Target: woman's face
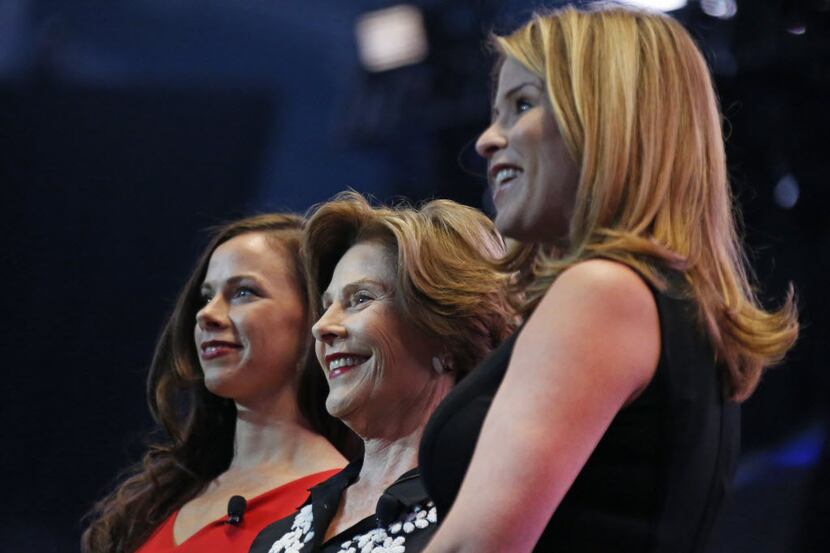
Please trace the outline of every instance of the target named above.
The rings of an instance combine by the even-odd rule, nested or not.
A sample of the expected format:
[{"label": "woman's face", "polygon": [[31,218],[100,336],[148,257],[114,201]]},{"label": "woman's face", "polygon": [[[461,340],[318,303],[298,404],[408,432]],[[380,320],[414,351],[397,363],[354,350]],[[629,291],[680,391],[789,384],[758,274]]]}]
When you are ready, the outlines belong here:
[{"label": "woman's face", "polygon": [[212,254],[201,290],[204,304],[197,314],[194,335],[206,386],[214,394],[233,399],[240,404],[261,399],[273,404],[276,394],[293,392],[293,381],[307,340],[306,307],[295,279],[291,258],[279,248],[275,248],[263,233],[248,233],[233,238],[221,244]]},{"label": "woman's face", "polygon": [[323,314],[313,327],[317,356],[327,378],[330,390],[326,403],[329,413],[342,420],[364,437],[373,434],[373,429],[383,427],[394,428],[398,420],[409,411],[423,410],[424,400],[428,397],[437,377],[431,365],[434,348],[422,333],[400,313],[395,301],[395,259],[386,246],[374,241],[365,241],[352,246],[337,263],[330,283],[322,298]]},{"label": "woman's face", "polygon": [[488,177],[497,213],[494,223],[502,234],[521,241],[548,243],[567,237],[579,178],[578,167],[568,152],[547,98],[543,81],[515,60],[507,58],[501,67],[493,109],[492,123],[479,138],[476,145],[477,152],[488,160]]}]

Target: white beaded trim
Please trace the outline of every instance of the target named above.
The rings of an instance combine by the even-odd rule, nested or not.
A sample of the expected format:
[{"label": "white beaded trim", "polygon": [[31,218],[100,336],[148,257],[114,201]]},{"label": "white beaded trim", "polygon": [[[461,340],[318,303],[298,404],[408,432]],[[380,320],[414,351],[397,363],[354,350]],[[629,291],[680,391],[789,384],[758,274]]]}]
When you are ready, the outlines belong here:
[{"label": "white beaded trim", "polygon": [[424,509],[416,505],[413,510],[405,516],[403,521],[397,521],[391,524],[387,529],[381,528],[374,529],[364,534],[355,536],[351,539],[341,544],[340,553],[390,553],[405,553],[406,549],[405,543],[406,539],[405,534],[409,534],[418,529],[423,529],[437,522],[437,513],[434,503],[430,500]]},{"label": "white beaded trim", "polygon": [[314,532],[311,528],[313,517],[311,505],[305,505],[295,517],[290,531],[274,542],[268,553],[299,553],[305,543],[314,538]]},{"label": "white beaded trim", "polygon": [[[387,528],[376,528],[364,534],[355,536],[341,544],[339,553],[405,553],[406,534],[410,534],[416,530],[426,528],[431,524],[437,523],[437,512],[433,502],[429,501],[424,508],[417,506],[401,520],[394,522]],[[304,545],[314,537],[314,532],[311,528],[313,520],[312,505],[305,505],[295,517],[290,531],[274,542],[268,553],[300,553]]]}]

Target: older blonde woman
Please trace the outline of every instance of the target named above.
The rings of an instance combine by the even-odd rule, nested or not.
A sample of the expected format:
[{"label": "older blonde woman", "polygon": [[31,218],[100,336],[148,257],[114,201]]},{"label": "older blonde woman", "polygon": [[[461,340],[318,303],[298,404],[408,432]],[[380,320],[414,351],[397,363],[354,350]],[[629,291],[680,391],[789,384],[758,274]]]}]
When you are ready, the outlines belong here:
[{"label": "older blonde woman", "polygon": [[734,223],[716,99],[705,62],[686,31],[671,17],[616,8],[583,11],[570,8],[536,17],[509,36],[495,38],[500,64],[491,125],[480,137],[476,148],[488,161],[498,230],[521,243],[506,266],[521,271],[517,297],[528,319],[524,327],[443,402],[425,432],[421,458],[424,480],[444,522],[427,550],[431,553],[544,552],[690,553],[703,551],[735,463],[739,439],[739,402],[750,396],[765,367],[780,360],[796,339],[798,325],[791,295],[779,311],[765,311],[755,297]]},{"label": "older blonde woman", "polygon": [[424,547],[436,526],[436,509],[422,488],[417,465],[417,452],[424,425],[434,409],[454,385],[513,329],[515,317],[507,299],[507,278],[497,270],[495,262],[503,253],[503,242],[490,221],[478,211],[449,201],[433,201],[420,208],[373,208],[357,194],[347,194],[318,208],[307,224],[304,242],[312,298],[319,299],[319,320],[313,325],[317,357],[330,386],[325,407],[364,440],[364,456],[327,481],[312,488],[310,500],[297,513],[270,526],[259,535],[252,546],[252,553],[365,551],[414,552]]}]

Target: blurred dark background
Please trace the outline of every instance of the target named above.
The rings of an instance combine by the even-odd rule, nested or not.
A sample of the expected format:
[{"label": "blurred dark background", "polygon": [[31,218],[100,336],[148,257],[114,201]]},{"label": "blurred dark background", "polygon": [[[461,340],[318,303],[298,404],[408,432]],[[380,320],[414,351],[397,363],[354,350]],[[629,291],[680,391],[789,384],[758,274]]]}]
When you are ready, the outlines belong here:
[{"label": "blurred dark background", "polygon": [[[143,436],[153,427],[143,400],[145,374],[157,334],[206,237],[202,229],[234,217],[270,210],[302,211],[349,187],[385,200],[446,197],[488,210],[482,166],[470,145],[488,120],[489,58],[481,45],[489,30],[506,31],[527,18],[533,8],[560,5],[559,1],[417,0],[378,19],[364,16],[396,4],[380,0],[166,1],[0,0],[0,180],[5,214],[2,218],[3,326],[0,551],[77,551],[81,515],[114,483],[117,472],[140,456]],[[672,12],[698,38],[715,75],[725,120],[730,171],[764,300],[776,306],[792,281],[799,296],[805,325],[801,342],[784,366],[769,372],[744,411],[744,451],[733,494],[720,522],[714,552],[830,552],[825,527],[830,522],[827,439],[830,426],[828,359],[830,236],[828,177],[830,173],[830,0],[691,0]],[[403,41],[413,47],[397,61],[371,55],[393,52]]]}]

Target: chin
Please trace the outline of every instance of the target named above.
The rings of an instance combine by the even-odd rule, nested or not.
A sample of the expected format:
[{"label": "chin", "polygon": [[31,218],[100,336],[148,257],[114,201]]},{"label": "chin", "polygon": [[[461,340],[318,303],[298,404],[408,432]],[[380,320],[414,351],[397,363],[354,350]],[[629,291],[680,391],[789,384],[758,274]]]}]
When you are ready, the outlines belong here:
[{"label": "chin", "polygon": [[349,412],[348,403],[341,398],[329,396],[326,400],[325,406],[328,413],[333,417],[340,419]]},{"label": "chin", "polygon": [[204,382],[206,388],[211,394],[228,399],[233,399],[233,393],[232,388],[226,379],[211,379],[205,378]]},{"label": "chin", "polygon": [[516,235],[520,233],[521,222],[516,209],[517,206],[510,204],[504,206],[501,210],[497,211],[496,216],[494,219],[494,224],[499,232],[503,235],[512,238],[519,239]]},{"label": "chin", "polygon": [[506,213],[504,218],[500,220],[498,218],[494,221],[497,229],[503,236],[526,244],[541,242],[545,241],[544,236],[551,233],[549,228],[546,233],[544,223],[539,224],[538,222],[531,221],[517,217],[511,217]]},{"label": "chin", "polygon": [[521,227],[514,220],[507,219],[503,222],[496,220],[495,224],[497,229],[502,236],[521,242],[527,241],[527,238]]},{"label": "chin", "polygon": [[234,390],[235,371],[226,369],[212,369],[203,372],[203,378],[204,384],[208,391],[215,395],[226,398],[233,398]]},{"label": "chin", "polygon": [[327,412],[333,417],[338,419],[356,432],[350,423],[354,422],[355,416],[358,411],[357,405],[361,403],[358,399],[357,403],[353,397],[345,397],[341,395],[335,395],[329,394],[325,404]]}]

